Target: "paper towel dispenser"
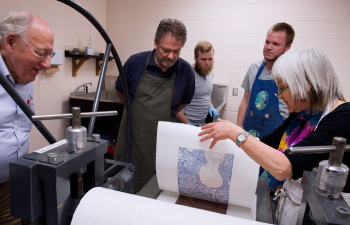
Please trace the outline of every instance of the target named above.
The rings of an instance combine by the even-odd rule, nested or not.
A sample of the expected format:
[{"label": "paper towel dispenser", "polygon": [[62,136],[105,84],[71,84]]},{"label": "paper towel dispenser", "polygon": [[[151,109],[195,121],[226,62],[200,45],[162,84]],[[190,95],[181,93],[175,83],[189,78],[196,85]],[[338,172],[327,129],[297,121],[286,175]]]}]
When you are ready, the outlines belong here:
[{"label": "paper towel dispenser", "polygon": [[63,52],[62,50],[58,50],[54,49],[53,52],[55,52],[55,54],[51,59],[51,66],[59,66],[63,64]]},{"label": "paper towel dispenser", "polygon": [[211,99],[211,101],[216,109],[219,111],[220,115],[222,115],[222,110],[226,103],[227,96],[227,92],[229,85],[227,84],[213,84],[213,89]]}]

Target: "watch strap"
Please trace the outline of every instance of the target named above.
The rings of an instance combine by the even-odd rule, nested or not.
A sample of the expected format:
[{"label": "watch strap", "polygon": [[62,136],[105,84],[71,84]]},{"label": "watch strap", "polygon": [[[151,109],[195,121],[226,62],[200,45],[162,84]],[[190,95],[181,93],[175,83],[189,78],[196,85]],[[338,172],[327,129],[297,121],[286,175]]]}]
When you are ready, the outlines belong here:
[{"label": "watch strap", "polygon": [[[241,144],[245,142],[247,138],[250,134],[249,132],[244,131],[242,132],[237,135],[236,142],[236,144],[239,148]],[[241,134],[242,134],[246,137],[245,138],[242,142],[238,140],[238,136]]]}]

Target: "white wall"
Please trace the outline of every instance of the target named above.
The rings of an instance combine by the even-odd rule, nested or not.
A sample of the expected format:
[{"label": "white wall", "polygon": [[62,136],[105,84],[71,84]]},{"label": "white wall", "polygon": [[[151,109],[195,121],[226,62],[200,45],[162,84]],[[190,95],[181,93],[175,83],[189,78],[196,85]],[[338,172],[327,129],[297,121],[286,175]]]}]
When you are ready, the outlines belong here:
[{"label": "white wall", "polygon": [[[68,6],[57,1],[51,0],[35,0],[31,1],[25,0],[1,0],[0,19],[9,12],[13,10],[18,11],[26,11],[31,12],[40,16],[50,25],[54,33],[55,38],[54,47],[56,49],[64,50],[66,45],[88,44],[90,31],[94,29],[90,22],[85,19],[84,17]],[[72,58],[64,58],[64,63],[60,67],[60,71],[48,76],[44,72],[40,72],[35,81],[34,102],[37,115],[66,113],[70,112],[68,95],[79,85],[91,81],[93,85],[89,91],[96,90],[98,78],[95,74],[95,60],[92,59],[86,62],[78,72],[78,77],[72,77]],[[75,0],[79,3],[94,15],[104,28],[106,28],[106,0]],[[42,121],[57,140],[65,139],[65,131],[67,120],[54,120],[50,121]],[[49,144],[38,131],[34,126],[31,132],[31,140],[30,151],[36,150]],[[97,50],[104,51],[106,45],[98,33],[94,41]]]},{"label": "white wall", "polygon": [[[238,97],[232,96],[232,87],[240,87],[247,69],[251,62],[262,58],[262,50],[266,33],[270,26],[277,22],[283,21],[292,24],[296,32],[296,36],[292,49],[314,46],[321,48],[329,56],[345,90],[345,97],[350,100],[350,0],[176,0],[76,0],[98,19],[112,40],[123,63],[131,54],[152,49],[155,31],[160,20],[164,18],[177,18],[184,22],[188,31],[188,40],[180,56],[193,64],[193,50],[196,43],[201,40],[208,40],[214,45],[215,51],[215,83],[230,83],[228,102],[224,110],[224,118],[236,122],[237,112],[244,90],[240,88]],[[90,31],[94,29],[88,21],[74,10],[60,2],[52,0],[1,0],[0,17],[12,10],[20,10],[32,12],[42,17],[53,29],[55,36],[54,48],[64,50],[66,45],[87,44]],[[79,85],[86,82],[93,82],[92,91],[96,89],[98,78],[95,74],[95,63],[93,59],[86,62],[78,72],[78,77],[72,77],[72,58],[64,58],[64,64],[60,67],[61,71],[51,75],[40,72],[35,81],[34,103],[37,115],[65,113],[69,112],[68,95]],[[58,141],[65,137],[66,120],[54,120],[43,122]],[[36,150],[48,144],[35,127],[31,133],[31,144],[30,151]],[[94,41],[96,49],[103,52],[105,48],[105,43],[98,33]],[[118,75],[114,60],[108,64],[107,75]]]},{"label": "white wall", "polygon": [[[267,31],[274,23],[281,22],[290,23],[296,31],[296,35],[292,49],[297,49],[312,46],[321,48],[329,57],[338,75],[344,89],[346,99],[350,101],[350,0],[181,0],[107,0],[107,31],[116,47],[123,64],[131,54],[153,49],[154,34],[160,20],[164,18],[174,18],[179,19],[186,25],[188,32],[188,39],[182,51],[180,56],[193,64],[193,50],[197,42],[201,40],[209,40],[215,48],[214,83],[230,83],[228,102],[224,110],[223,118],[236,123],[237,111],[244,92],[240,85],[250,64],[256,60],[263,59],[262,50]],[[239,97],[232,96],[232,87],[239,87]],[[110,67],[108,71],[110,75],[118,74],[116,67]]]}]

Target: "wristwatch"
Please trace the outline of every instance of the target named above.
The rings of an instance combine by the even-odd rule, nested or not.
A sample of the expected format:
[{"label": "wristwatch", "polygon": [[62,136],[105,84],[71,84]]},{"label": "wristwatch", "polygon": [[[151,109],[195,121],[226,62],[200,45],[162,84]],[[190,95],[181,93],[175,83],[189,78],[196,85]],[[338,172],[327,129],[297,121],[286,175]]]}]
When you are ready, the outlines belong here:
[{"label": "wristwatch", "polygon": [[251,134],[245,131],[242,132],[237,135],[236,142],[236,144],[239,148],[241,144],[245,142],[248,136],[249,135]]}]

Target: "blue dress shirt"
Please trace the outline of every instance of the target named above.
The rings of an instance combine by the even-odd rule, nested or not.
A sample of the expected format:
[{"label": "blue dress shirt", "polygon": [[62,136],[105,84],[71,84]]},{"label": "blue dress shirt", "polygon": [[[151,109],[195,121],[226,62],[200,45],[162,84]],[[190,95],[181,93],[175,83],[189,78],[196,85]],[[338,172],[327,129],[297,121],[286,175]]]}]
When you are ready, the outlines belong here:
[{"label": "blue dress shirt", "polygon": [[[29,134],[32,127],[32,124],[25,114],[8,94],[4,88],[0,84],[0,100],[1,104],[0,109],[0,184],[9,180],[9,162],[29,152],[30,136]],[[32,82],[27,84],[21,83],[16,84],[9,72],[0,53],[0,70],[9,81],[24,100],[31,108],[34,112],[33,98],[34,88],[34,83]]]}]

